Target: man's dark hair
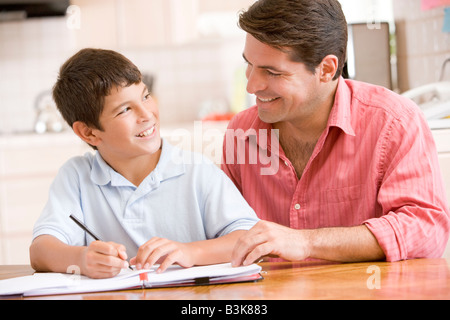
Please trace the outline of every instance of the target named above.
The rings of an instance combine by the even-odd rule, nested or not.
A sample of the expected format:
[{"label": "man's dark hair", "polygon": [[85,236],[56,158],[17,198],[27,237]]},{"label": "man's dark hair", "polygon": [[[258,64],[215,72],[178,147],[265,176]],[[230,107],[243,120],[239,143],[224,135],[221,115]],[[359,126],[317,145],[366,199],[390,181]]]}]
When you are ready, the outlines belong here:
[{"label": "man's dark hair", "polygon": [[243,30],[250,34],[259,41],[283,51],[288,48],[292,61],[304,63],[309,71],[315,74],[315,69],[327,55],[335,55],[339,61],[338,69],[333,80],[338,79],[342,72],[346,58],[348,35],[347,22],[340,4],[337,0],[259,0],[246,11],[240,14],[239,25]]}]

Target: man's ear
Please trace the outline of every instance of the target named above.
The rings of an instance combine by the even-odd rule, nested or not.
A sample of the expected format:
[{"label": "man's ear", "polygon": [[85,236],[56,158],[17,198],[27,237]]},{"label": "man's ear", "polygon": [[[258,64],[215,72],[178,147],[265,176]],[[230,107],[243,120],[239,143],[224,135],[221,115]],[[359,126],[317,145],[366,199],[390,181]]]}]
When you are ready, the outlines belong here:
[{"label": "man's ear", "polygon": [[92,146],[96,147],[100,144],[101,140],[96,133],[99,129],[94,129],[90,127],[83,122],[79,121],[77,121],[73,123],[72,128],[75,134],[79,136],[83,141]]},{"label": "man's ear", "polygon": [[335,76],[338,69],[338,67],[339,59],[334,55],[327,55],[322,61],[320,65],[320,80],[323,82],[328,82],[332,81]]}]

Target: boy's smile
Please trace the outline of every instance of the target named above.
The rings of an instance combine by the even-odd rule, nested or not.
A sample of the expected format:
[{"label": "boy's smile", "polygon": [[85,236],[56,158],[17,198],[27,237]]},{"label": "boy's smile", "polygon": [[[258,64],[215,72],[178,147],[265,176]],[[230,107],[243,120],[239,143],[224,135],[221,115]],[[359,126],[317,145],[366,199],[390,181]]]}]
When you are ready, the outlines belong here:
[{"label": "boy's smile", "polygon": [[152,127],[142,132],[137,135],[136,136],[136,137],[145,138],[152,138],[156,132],[155,131],[155,126]]}]

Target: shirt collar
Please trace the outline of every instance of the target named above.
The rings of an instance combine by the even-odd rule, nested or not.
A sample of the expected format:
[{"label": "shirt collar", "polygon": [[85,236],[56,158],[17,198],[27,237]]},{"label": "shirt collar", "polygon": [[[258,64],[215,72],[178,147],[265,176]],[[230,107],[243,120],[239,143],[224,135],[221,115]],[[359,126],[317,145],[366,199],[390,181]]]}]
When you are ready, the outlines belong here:
[{"label": "shirt collar", "polygon": [[[162,137],[162,148],[160,158],[156,167],[150,174],[151,180],[160,182],[185,173],[185,164],[176,160],[182,158],[179,154],[178,150],[171,145]],[[96,151],[90,177],[93,182],[98,185],[105,185],[109,183],[114,186],[134,186],[134,185],[117,172],[106,163],[98,151]]]},{"label": "shirt collar", "polygon": [[160,181],[162,181],[181,175],[185,173],[185,164],[182,160],[184,159],[182,150],[171,145],[166,139],[162,138],[162,150],[160,158],[158,164],[153,172],[158,176]]},{"label": "shirt collar", "polygon": [[340,77],[336,91],[334,104],[330,114],[327,127],[335,126],[341,128],[347,135],[356,136],[351,122],[351,118],[352,92],[348,86],[344,78]]},{"label": "shirt collar", "polygon": [[[256,116],[253,121],[249,128],[243,134],[235,133],[236,137],[239,139],[245,140],[252,136],[256,137],[260,136],[261,132],[263,132],[267,133],[267,137],[268,137],[272,134],[272,130],[274,130],[271,124],[264,122],[259,118],[258,114],[256,114]],[[259,146],[261,148],[265,150],[270,147],[270,143],[271,143],[270,139],[268,138],[267,144],[263,145],[259,145],[259,140],[257,137],[256,141],[256,142]],[[259,131],[261,130],[265,130],[266,131]],[[277,134],[277,138],[278,140],[278,136]],[[240,129],[235,129],[238,130]]]},{"label": "shirt collar", "polygon": [[111,182],[113,173],[115,172],[104,160],[98,151],[95,151],[94,161],[93,162],[91,172],[91,179],[95,184],[100,185],[105,185]]}]

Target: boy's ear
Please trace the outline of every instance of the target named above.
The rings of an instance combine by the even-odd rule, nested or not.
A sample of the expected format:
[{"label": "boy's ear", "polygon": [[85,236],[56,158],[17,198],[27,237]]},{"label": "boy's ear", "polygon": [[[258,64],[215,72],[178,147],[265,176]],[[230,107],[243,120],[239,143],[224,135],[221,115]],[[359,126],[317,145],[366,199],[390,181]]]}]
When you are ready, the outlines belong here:
[{"label": "boy's ear", "polygon": [[101,140],[96,134],[97,129],[93,129],[87,125],[83,122],[79,121],[77,121],[73,123],[72,128],[75,134],[79,136],[83,141],[92,146],[96,147],[100,144]]}]

